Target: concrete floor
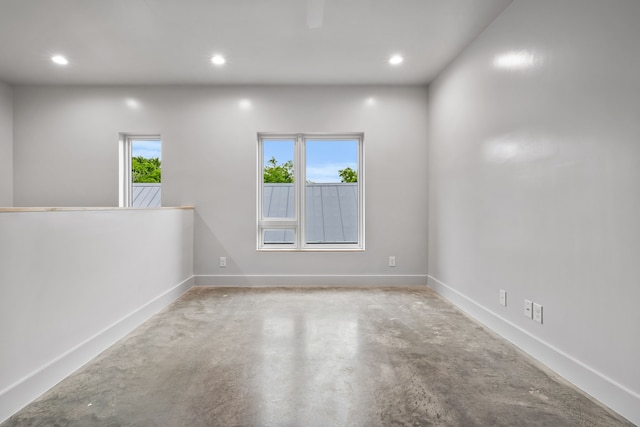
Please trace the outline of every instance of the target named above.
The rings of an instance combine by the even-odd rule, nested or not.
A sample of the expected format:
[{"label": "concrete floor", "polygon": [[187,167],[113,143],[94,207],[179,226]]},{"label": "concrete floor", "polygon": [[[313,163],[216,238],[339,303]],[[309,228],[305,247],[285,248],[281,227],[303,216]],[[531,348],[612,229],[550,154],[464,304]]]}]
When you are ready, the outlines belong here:
[{"label": "concrete floor", "polygon": [[183,297],[7,421],[1,427],[18,426],[488,426],[601,426],[632,425],[586,396],[468,318],[427,288],[317,289],[267,289],[193,288]]}]

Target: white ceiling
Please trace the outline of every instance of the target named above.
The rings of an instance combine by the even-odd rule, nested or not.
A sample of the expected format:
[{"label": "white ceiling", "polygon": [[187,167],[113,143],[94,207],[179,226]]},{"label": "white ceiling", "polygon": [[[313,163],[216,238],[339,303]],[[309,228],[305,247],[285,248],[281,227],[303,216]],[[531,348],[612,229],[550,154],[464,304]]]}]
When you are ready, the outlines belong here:
[{"label": "white ceiling", "polygon": [[[310,29],[307,25],[307,0],[0,0],[0,80],[13,84],[426,84],[467,45],[509,4],[512,0],[324,0],[321,29]],[[57,66],[49,60],[53,54],[64,54],[72,62],[66,67]],[[216,53],[224,54],[228,62],[220,68],[211,64],[210,57]],[[405,62],[396,68],[386,62],[394,53],[404,54]]]}]

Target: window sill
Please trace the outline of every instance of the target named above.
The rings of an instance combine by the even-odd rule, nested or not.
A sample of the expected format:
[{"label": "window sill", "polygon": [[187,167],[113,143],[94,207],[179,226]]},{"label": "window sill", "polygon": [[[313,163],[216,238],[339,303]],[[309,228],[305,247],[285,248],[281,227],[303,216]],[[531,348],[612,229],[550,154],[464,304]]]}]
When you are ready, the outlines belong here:
[{"label": "window sill", "polygon": [[288,248],[281,247],[277,248],[258,248],[257,251],[260,252],[363,252],[366,250],[362,247],[344,248],[339,248],[335,247],[327,248]]}]

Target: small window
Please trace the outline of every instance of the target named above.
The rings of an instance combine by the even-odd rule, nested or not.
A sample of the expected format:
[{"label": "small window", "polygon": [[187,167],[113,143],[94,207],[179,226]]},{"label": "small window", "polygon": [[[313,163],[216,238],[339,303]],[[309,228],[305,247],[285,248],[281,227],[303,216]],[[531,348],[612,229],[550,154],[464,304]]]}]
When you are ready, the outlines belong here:
[{"label": "small window", "polygon": [[122,134],[120,140],[121,147],[120,174],[120,207],[148,208],[161,207],[161,140],[159,135],[134,135]]},{"label": "small window", "polygon": [[327,135],[305,134],[262,134],[258,135],[259,166],[258,249],[297,250],[364,250],[364,207],[363,156],[363,134],[333,134]]}]

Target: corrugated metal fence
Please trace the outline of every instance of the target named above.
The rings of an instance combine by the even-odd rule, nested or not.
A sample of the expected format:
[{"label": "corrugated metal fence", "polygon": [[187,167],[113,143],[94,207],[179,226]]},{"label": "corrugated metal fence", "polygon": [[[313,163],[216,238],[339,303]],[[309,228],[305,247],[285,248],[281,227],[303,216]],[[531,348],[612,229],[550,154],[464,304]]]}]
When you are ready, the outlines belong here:
[{"label": "corrugated metal fence", "polygon": [[[306,239],[308,243],[356,243],[358,236],[358,190],[357,183],[331,183],[319,184],[311,183],[306,185]],[[264,184],[263,211],[264,217],[281,218],[294,217],[294,193],[293,184],[277,184],[270,183]],[[270,230],[265,233],[265,243],[293,243],[293,232],[289,230]]]},{"label": "corrugated metal fence", "polygon": [[161,183],[132,183],[132,206],[136,208],[146,208],[161,207]]}]

